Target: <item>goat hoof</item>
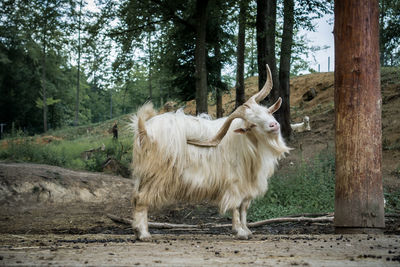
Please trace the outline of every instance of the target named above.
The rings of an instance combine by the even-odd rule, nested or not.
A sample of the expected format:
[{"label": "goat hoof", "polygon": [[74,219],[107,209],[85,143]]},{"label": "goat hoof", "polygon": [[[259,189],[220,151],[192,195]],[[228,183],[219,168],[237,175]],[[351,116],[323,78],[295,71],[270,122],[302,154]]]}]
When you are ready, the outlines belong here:
[{"label": "goat hoof", "polygon": [[253,237],[253,234],[249,229],[245,229],[246,232],[249,238],[249,239]]},{"label": "goat hoof", "polygon": [[138,233],[137,235],[137,239],[144,242],[150,242],[152,238],[150,234],[151,233],[146,232],[148,233]]},{"label": "goat hoof", "polygon": [[249,238],[249,234],[243,229],[239,229],[236,234],[236,238],[242,240],[248,240]]}]

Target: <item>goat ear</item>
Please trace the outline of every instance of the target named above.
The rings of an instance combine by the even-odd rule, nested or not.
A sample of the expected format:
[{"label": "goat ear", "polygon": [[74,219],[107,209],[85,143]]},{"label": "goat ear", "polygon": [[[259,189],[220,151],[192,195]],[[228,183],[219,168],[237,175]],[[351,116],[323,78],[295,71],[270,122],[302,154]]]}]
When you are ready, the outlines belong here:
[{"label": "goat ear", "polygon": [[254,124],[250,124],[245,128],[239,128],[234,130],[235,133],[244,134],[245,134],[250,131],[251,131],[252,127],[253,128],[257,126]]},{"label": "goat ear", "polygon": [[280,107],[282,102],[282,98],[280,96],[277,101],[270,107],[269,106],[268,111],[272,114],[276,112]]}]

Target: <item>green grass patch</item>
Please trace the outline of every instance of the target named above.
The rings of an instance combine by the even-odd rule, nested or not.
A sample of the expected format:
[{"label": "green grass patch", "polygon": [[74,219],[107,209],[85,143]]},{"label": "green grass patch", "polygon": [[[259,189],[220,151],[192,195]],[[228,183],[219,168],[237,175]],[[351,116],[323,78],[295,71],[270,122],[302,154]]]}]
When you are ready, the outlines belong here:
[{"label": "green grass patch", "polygon": [[385,203],[385,212],[388,213],[399,213],[400,211],[400,190],[397,190],[389,192],[388,191],[384,193]]},{"label": "green grass patch", "polygon": [[[15,162],[28,162],[58,166],[77,170],[98,171],[102,171],[102,165],[109,157],[118,160],[124,166],[129,168],[132,156],[132,138],[129,136],[115,140],[110,137],[89,136],[85,136],[72,140],[53,141],[48,144],[38,144],[35,137],[28,137],[11,139],[7,140],[7,147],[0,150],[0,159]],[[85,158],[85,152],[92,149],[99,149],[96,152],[90,153]]]},{"label": "green grass patch", "polygon": [[[334,153],[328,149],[323,151],[316,157],[312,160],[308,162],[303,161],[286,172],[280,171],[272,177],[269,183],[269,188],[265,196],[254,201],[249,210],[249,220],[256,221],[266,219],[298,214],[311,213],[323,213],[334,212],[335,184],[335,166]],[[385,213],[400,213],[400,190],[384,190],[385,206]]]},{"label": "green grass patch", "polygon": [[[5,139],[0,141],[0,160],[12,162],[28,162],[58,166],[77,170],[98,171],[102,171],[103,165],[108,158],[116,159],[123,167],[129,168],[132,157],[132,149],[133,133],[128,127],[129,119],[130,115],[125,115],[100,123],[96,123],[88,125],[75,127],[70,126],[59,129],[49,130],[46,134],[29,137],[18,131],[14,131]],[[112,138],[111,128],[115,122],[118,122],[119,137],[118,141]],[[104,148],[85,156],[85,151],[101,148]],[[52,139],[46,143],[46,140]]]},{"label": "green grass patch", "polygon": [[249,219],[254,221],[259,220],[296,214],[309,213],[334,212],[335,163],[333,152],[327,150],[320,153],[319,155],[309,162],[303,161],[300,164],[285,172],[281,171],[272,177],[269,183],[269,188],[265,196],[254,201],[249,211]]}]

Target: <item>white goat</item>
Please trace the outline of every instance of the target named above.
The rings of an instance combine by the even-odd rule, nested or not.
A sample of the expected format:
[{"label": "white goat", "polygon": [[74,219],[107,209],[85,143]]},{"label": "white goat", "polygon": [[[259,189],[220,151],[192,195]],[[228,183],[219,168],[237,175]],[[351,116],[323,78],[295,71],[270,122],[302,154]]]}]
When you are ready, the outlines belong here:
[{"label": "white goat", "polygon": [[232,209],[232,228],[238,238],[247,239],[251,236],[251,232],[247,227],[247,210],[252,199],[265,193],[268,186],[268,180],[272,175],[278,160],[289,151],[280,134],[280,126],[272,115],[281,105],[281,98],[269,108],[263,107],[257,103],[267,96],[272,88],[272,82],[270,70],[267,65],[268,79],[262,90],[250,98],[246,103],[239,107],[228,117],[216,120],[210,120],[199,117],[187,116],[183,112],[167,113],[155,116],[152,104],[145,104],[132,119],[135,134],[132,165],[135,184],[133,199],[133,228],[138,239],[146,241],[151,238],[148,228],[147,216],[148,208],[157,207],[177,201],[194,202],[205,201],[218,205],[222,213]]},{"label": "white goat", "polygon": [[291,124],[291,127],[294,132],[300,132],[309,131],[311,130],[310,125],[309,119],[310,120],[308,116],[306,116],[303,118],[303,122],[299,123]]}]

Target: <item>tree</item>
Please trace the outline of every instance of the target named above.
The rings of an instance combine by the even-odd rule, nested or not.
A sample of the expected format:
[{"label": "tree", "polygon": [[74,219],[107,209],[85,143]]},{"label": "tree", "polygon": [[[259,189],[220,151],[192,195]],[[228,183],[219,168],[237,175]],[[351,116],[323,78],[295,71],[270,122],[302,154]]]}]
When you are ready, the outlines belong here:
[{"label": "tree", "polygon": [[31,33],[34,40],[40,40],[42,49],[41,70],[42,77],[41,82],[42,91],[41,93],[43,100],[43,129],[45,133],[48,128],[48,114],[47,99],[48,95],[47,72],[47,63],[46,61],[49,50],[60,49],[66,41],[67,29],[68,24],[64,21],[65,18],[70,16],[69,10],[74,8],[75,2],[67,0],[47,0],[44,2],[39,0],[35,0],[24,4],[31,6],[33,14],[29,21],[28,32]]},{"label": "tree", "polygon": [[400,27],[399,29],[400,21],[400,2],[396,1],[380,0],[380,61],[382,66],[396,66],[400,65]]},{"label": "tree", "polygon": [[291,58],[293,38],[294,16],[294,0],[284,0],[284,20],[282,38],[280,55],[279,78],[279,94],[282,98],[283,102],[279,110],[275,113],[277,118],[281,125],[281,130],[282,134],[285,139],[289,139],[291,135],[290,116],[290,76]]},{"label": "tree", "polygon": [[77,86],[76,95],[75,114],[74,125],[76,126],[78,125],[79,115],[79,104],[80,84],[80,73],[81,53],[81,22],[82,12],[81,14],[82,6],[82,0],[80,0],[79,6],[78,23],[78,57],[77,76]]},{"label": "tree", "polygon": [[336,0],[335,5],[335,140],[336,175],[335,196],[335,215],[334,224],[337,232],[364,232],[370,228],[385,228],[381,165],[382,155],[381,122],[382,101],[380,91],[379,38],[379,11],[378,0],[356,0],[352,1]]},{"label": "tree", "polygon": [[[283,104],[276,114],[276,118],[281,125],[282,134],[288,140],[291,134],[290,119],[290,76],[292,56],[292,49],[295,30],[300,27],[306,28],[313,31],[312,20],[330,12],[329,5],[319,0],[299,0],[296,2],[299,6],[296,11],[294,8],[294,0],[283,0],[283,27],[276,29],[277,1],[265,1],[259,0],[257,3],[257,20],[256,18],[257,32],[258,66],[259,74],[259,89],[261,89],[266,80],[265,69],[265,64],[269,64],[272,74],[274,86],[271,92],[269,99],[274,101],[279,97],[283,97]],[[275,48],[280,43],[279,75],[277,75],[276,64],[276,53]],[[306,9],[308,13],[304,13]]]},{"label": "tree", "polygon": [[274,86],[269,97],[263,101],[267,101],[273,97],[272,101],[277,98],[278,94],[277,92],[279,87],[276,64],[275,43],[276,22],[277,0],[257,0],[257,16],[256,20],[257,38],[257,43],[258,61],[257,59],[259,78],[258,77],[259,91],[263,86],[266,80],[266,64],[268,64],[270,68],[272,75]]},{"label": "tree", "polygon": [[262,0],[257,0],[257,5],[256,26],[257,54],[258,76],[258,87],[260,91],[266,80],[266,67],[267,61],[266,50],[267,52],[266,43],[267,43],[266,34],[267,27],[266,22],[266,2],[268,1]]},{"label": "tree", "polygon": [[207,80],[206,57],[206,34],[207,16],[207,12],[208,0],[196,0],[196,35],[195,58],[195,76],[196,98],[196,114],[204,113],[208,113],[208,105],[207,101],[208,99]]},{"label": "tree", "polygon": [[[74,49],[73,34],[76,34],[74,21],[77,17],[75,11],[76,1],[28,1],[21,0],[17,1],[1,1],[1,8],[3,19],[0,23],[0,44],[1,50],[7,60],[1,60],[0,67],[0,77],[1,107],[9,107],[7,112],[1,112],[1,120],[9,125],[13,124],[17,127],[31,134],[41,132],[48,126],[55,127],[72,124],[74,120],[74,111],[77,81],[77,69],[71,63],[71,58],[74,58]],[[87,106],[88,101],[86,91],[88,87],[84,73],[80,73],[81,100],[82,104],[79,114],[84,122],[90,121],[91,114]],[[18,97],[13,97],[14,93]],[[47,21],[46,25],[42,24]]]},{"label": "tree", "polygon": [[218,118],[223,116],[222,97],[224,91],[227,91],[228,87],[226,81],[222,75],[222,70],[224,65],[229,64],[231,59],[234,54],[235,37],[233,33],[233,27],[235,26],[236,18],[232,15],[236,10],[236,5],[231,1],[211,1],[209,4],[209,12],[207,22],[207,31],[206,35],[207,49],[207,83],[212,92],[216,99],[216,114]]},{"label": "tree", "polygon": [[241,0],[239,3],[239,28],[238,32],[237,51],[237,60],[236,83],[236,105],[235,103],[236,108],[241,105],[245,102],[244,76],[244,69],[245,47],[245,43],[246,21],[247,13],[246,13],[248,2],[247,4],[247,0]]}]

